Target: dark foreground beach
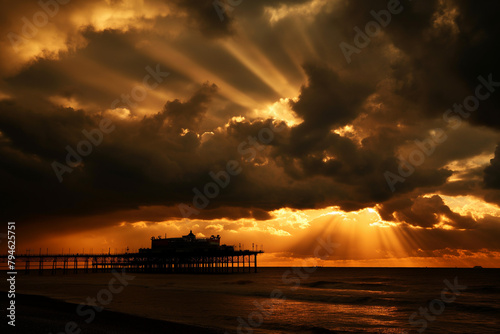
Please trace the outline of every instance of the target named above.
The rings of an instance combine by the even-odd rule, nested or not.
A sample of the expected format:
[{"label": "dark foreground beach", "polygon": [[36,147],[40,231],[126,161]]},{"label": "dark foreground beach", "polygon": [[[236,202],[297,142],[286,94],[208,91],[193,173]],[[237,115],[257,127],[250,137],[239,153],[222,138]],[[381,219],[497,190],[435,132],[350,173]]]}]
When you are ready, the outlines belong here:
[{"label": "dark foreground beach", "polygon": [[[217,330],[140,317],[123,313],[104,310],[89,324],[82,322],[80,317],[74,312],[78,304],[68,303],[42,296],[17,294],[16,299],[17,308],[16,311],[16,324],[15,328],[7,325],[6,321],[2,321],[1,328],[1,333],[25,333],[29,334],[38,333],[52,334],[67,333],[84,333],[107,334],[115,333],[124,334],[155,333],[217,334],[224,332]],[[65,327],[69,322],[74,322],[78,326],[66,332]],[[3,301],[7,300],[6,292],[2,292],[1,297]]]}]

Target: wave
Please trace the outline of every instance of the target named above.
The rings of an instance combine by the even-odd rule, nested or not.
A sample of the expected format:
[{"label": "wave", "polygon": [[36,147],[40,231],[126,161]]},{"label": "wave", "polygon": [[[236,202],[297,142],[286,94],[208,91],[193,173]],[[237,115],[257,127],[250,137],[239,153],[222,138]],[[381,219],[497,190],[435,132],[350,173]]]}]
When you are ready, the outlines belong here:
[{"label": "wave", "polygon": [[266,333],[275,333],[278,331],[281,333],[290,333],[313,334],[331,334],[352,333],[347,331],[331,330],[320,326],[308,325],[290,325],[284,326],[278,323],[270,323],[268,321],[262,329],[266,330]]},{"label": "wave", "polygon": [[237,280],[239,281],[229,282],[225,282],[222,284],[231,284],[229,285],[233,284],[240,285],[245,285],[254,283],[254,281],[250,280]]},{"label": "wave", "polygon": [[495,306],[483,304],[468,304],[457,302],[453,303],[449,306],[459,311],[475,313],[484,314],[498,314],[500,317],[500,308]]},{"label": "wave", "polygon": [[[347,295],[336,295],[320,293],[311,294],[301,290],[293,291],[282,290],[283,292],[281,299],[285,299],[289,301],[321,303],[333,305],[336,304],[362,306],[360,305],[381,306],[393,306],[406,307],[410,305],[416,305],[415,302],[408,299],[403,296],[393,297],[381,297],[373,295],[367,295],[366,293]],[[243,295],[264,298],[269,298],[269,292],[263,291],[249,291]]]},{"label": "wave", "polygon": [[356,290],[382,291],[387,292],[385,291],[403,292],[408,291],[408,287],[400,286],[392,284],[380,283],[365,283],[367,282],[359,283],[353,283],[334,281],[314,281],[316,282],[306,283],[302,285],[310,288],[331,289]]},{"label": "wave", "polygon": [[500,294],[500,287],[496,286],[489,285],[489,286],[469,287],[467,288],[467,292],[471,293],[484,294]]}]

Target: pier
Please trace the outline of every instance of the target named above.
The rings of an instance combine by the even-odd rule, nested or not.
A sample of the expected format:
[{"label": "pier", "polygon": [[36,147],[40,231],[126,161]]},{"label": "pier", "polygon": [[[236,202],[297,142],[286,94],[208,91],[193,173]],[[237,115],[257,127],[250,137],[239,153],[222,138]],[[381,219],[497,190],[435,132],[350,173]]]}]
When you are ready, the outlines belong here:
[{"label": "pier", "polygon": [[[130,272],[155,273],[181,273],[204,274],[224,274],[248,272],[257,272],[257,255],[264,251],[236,250],[213,250],[202,252],[187,252],[183,253],[175,252],[149,253],[142,252],[136,253],[108,254],[40,254],[36,255],[30,254],[15,254],[16,271],[24,270],[25,273],[36,272],[40,274],[47,272],[54,274],[62,272],[64,274],[83,272],[90,273],[109,272],[113,270],[120,270],[124,269]],[[2,269],[7,269],[8,255],[0,255],[0,263],[5,263]]]},{"label": "pier", "polygon": [[[23,264],[25,273],[32,271],[38,271],[40,275],[45,271],[50,271],[53,275],[62,270],[62,274],[84,272],[106,272],[125,269],[130,272],[161,273],[225,274],[243,272],[257,272],[257,255],[264,252],[260,250],[235,250],[235,246],[221,245],[219,235],[206,238],[198,238],[191,232],[187,235],[177,238],[151,237],[151,248],[140,248],[138,252],[132,253],[111,254],[111,252],[98,254],[42,254],[40,249],[40,254],[16,254],[14,261],[18,270]],[[2,269],[7,269],[10,255],[0,255],[0,264],[5,263]]]}]

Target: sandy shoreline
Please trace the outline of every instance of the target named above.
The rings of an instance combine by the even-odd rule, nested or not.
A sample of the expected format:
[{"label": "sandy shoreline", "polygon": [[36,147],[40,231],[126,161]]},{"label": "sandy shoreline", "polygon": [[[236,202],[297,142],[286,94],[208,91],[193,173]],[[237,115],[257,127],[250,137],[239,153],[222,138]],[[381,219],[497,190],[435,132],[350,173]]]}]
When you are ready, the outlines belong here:
[{"label": "sandy shoreline", "polygon": [[[66,324],[71,321],[75,322],[78,326],[73,333],[80,333],[77,329],[81,329],[81,333],[85,333],[107,334],[114,333],[127,334],[150,333],[185,333],[189,334],[202,333],[210,334],[223,333],[222,330],[211,329],[165,321],[146,318],[128,314],[106,310],[99,312],[93,321],[89,325],[76,312],[77,304],[69,303],[46,297],[36,295],[16,294],[16,324],[15,328],[7,325],[6,319],[2,319],[2,333],[50,333],[55,334],[66,333],[65,328]],[[0,292],[3,301],[7,300],[6,292]]]}]

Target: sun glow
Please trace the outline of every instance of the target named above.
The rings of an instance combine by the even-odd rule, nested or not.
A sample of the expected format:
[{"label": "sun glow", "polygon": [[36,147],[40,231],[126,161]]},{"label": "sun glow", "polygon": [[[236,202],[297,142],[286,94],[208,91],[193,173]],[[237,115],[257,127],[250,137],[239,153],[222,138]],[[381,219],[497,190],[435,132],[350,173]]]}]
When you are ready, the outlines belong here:
[{"label": "sun glow", "polygon": [[300,124],[303,120],[296,116],[292,110],[290,106],[290,102],[298,100],[295,98],[283,98],[278,101],[264,109],[254,109],[253,117],[258,118],[270,118],[279,120],[283,121],[290,127]]}]

